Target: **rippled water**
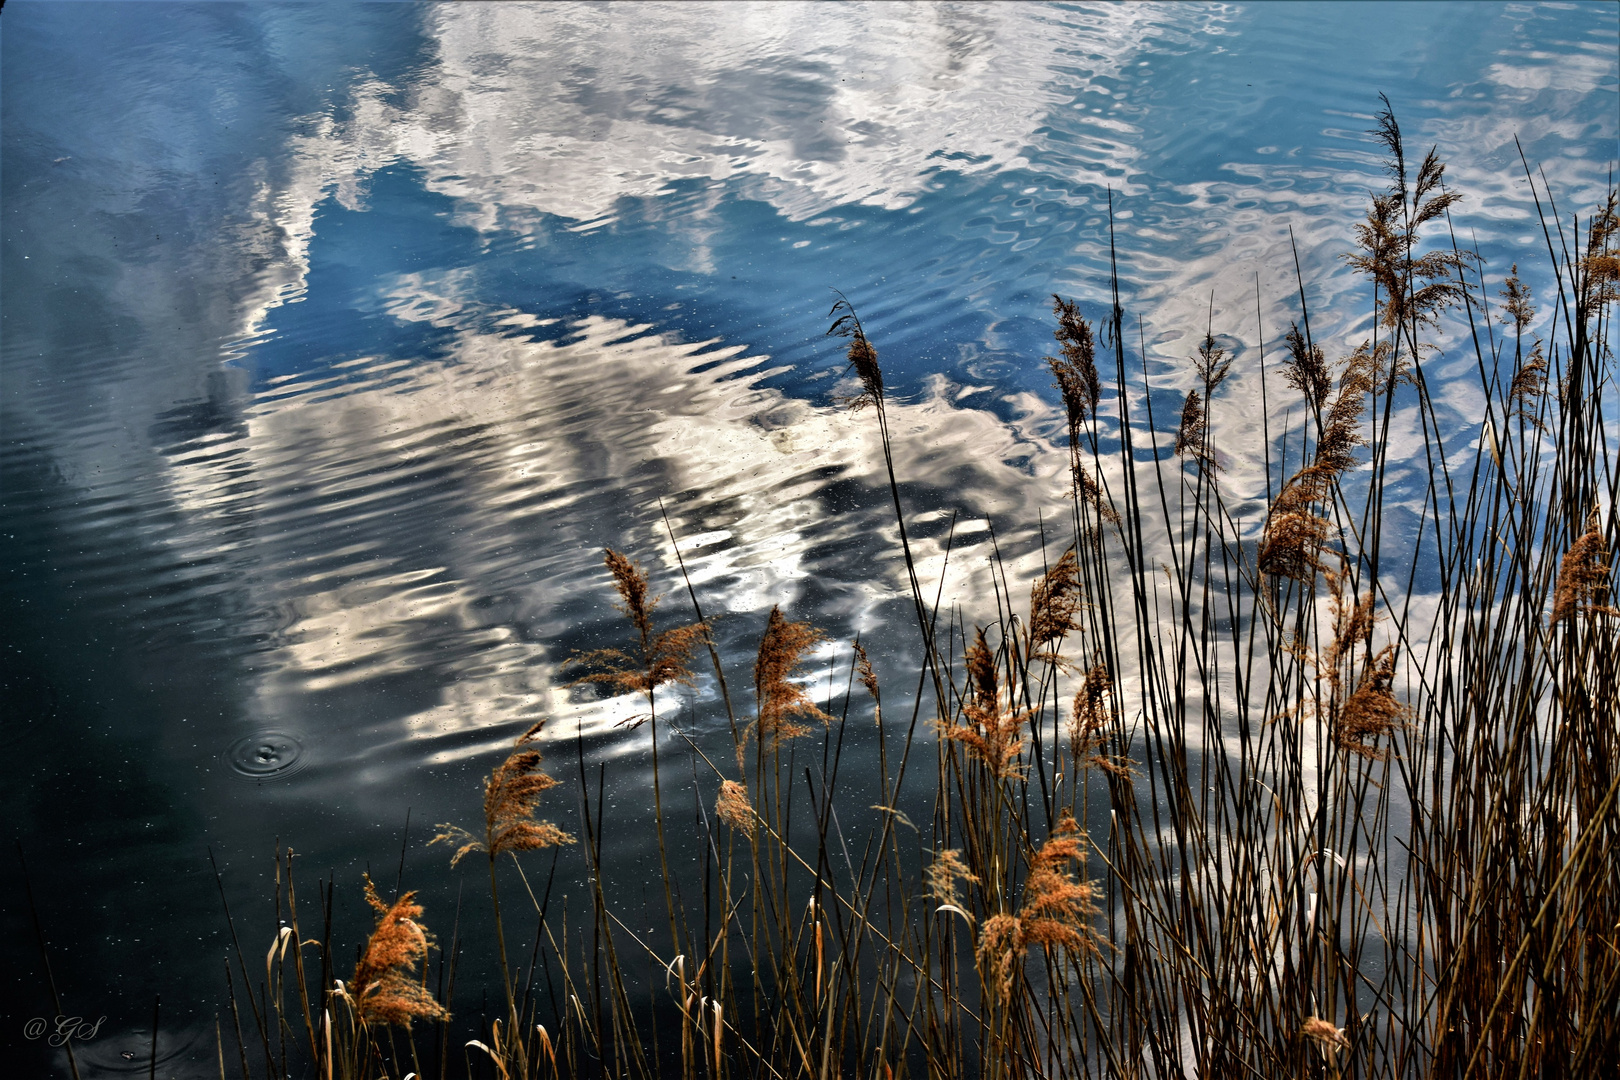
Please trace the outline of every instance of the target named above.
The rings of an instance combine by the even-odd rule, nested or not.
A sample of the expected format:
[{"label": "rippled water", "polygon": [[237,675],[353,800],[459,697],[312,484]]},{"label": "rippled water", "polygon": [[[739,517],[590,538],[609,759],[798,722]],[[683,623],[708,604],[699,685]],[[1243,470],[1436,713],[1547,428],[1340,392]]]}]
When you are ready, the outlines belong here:
[{"label": "rippled water", "polygon": [[[609,762],[607,811],[618,866],[645,858],[646,737],[614,728],[632,706],[568,688],[567,657],[622,635],[599,554],[606,544],[632,552],[667,589],[679,584],[660,499],[740,688],[769,606],[874,644],[881,674],[902,685],[914,634],[871,417],[839,409],[845,365],[825,330],[834,287],[856,302],[893,387],[897,463],[927,582],[938,582],[955,514],[945,602],[984,612],[991,527],[1015,571],[1038,565],[1041,517],[1059,510],[1065,461],[1048,373],[1050,293],[1079,296],[1094,316],[1106,292],[1110,190],[1125,297],[1153,373],[1153,406],[1177,407],[1187,355],[1208,325],[1237,355],[1238,375],[1216,426],[1238,486],[1259,452],[1258,344],[1272,351],[1298,309],[1291,242],[1297,243],[1317,338],[1337,349],[1367,329],[1362,287],[1338,261],[1380,168],[1365,129],[1387,92],[1414,147],[1437,143],[1494,283],[1514,260],[1540,267],[1515,135],[1569,210],[1588,206],[1617,154],[1617,15],[1614,5],[317,5],[17,3],[3,21],[4,203],[0,607],[4,816],[24,845],[64,1007],[109,1019],[84,1054],[87,1076],[144,1070],[153,994],[165,998],[159,1050],[176,1076],[207,1072],[226,941],[206,848],[218,856],[249,955],[274,932],[267,877],[276,839],[301,851],[308,878],[334,873],[349,941],[363,927],[358,871],[395,869],[409,811],[405,876],[446,931],[457,888],[425,824],[474,818],[478,780],[522,726],[546,717],[562,764]],[[20,1034],[23,1018],[52,1013],[13,856],[7,858],[5,1052],[63,1071],[66,1064]],[[1479,417],[1466,357],[1439,355],[1430,378],[1458,433]],[[670,703],[698,735],[724,727],[713,686],[703,683]]]}]

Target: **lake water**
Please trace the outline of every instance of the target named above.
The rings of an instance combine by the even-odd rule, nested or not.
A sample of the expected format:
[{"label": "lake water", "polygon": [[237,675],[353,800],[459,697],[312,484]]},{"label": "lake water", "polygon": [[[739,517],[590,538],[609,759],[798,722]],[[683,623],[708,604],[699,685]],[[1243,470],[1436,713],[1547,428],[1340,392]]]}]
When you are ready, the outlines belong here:
[{"label": "lake water", "polygon": [[[1063,514],[1062,412],[1045,367],[1054,291],[1101,315],[1108,288],[1110,191],[1124,300],[1166,416],[1189,384],[1186,358],[1208,326],[1238,356],[1233,392],[1215,420],[1239,488],[1258,452],[1257,345],[1273,354],[1298,309],[1295,242],[1317,339],[1342,352],[1367,331],[1369,298],[1339,258],[1382,172],[1368,128],[1385,92],[1417,152],[1437,143],[1492,289],[1516,260],[1540,295],[1551,291],[1514,137],[1569,211],[1589,207],[1616,159],[1620,12],[1606,4],[812,5],[306,5],[11,3],[3,20],[3,366],[0,370],[0,750],[8,762],[0,808],[24,851],[64,1010],[107,1020],[78,1053],[84,1076],[145,1075],[153,995],[162,994],[161,1075],[209,1075],[227,939],[207,852],[218,859],[249,960],[275,932],[268,877],[276,842],[296,848],[308,879],[335,875],[342,941],[364,935],[359,872],[403,873],[447,938],[460,874],[423,843],[433,822],[474,822],[481,778],[524,726],[546,717],[559,776],[606,762],[609,855],[639,906],[648,872],[647,735],[615,727],[634,707],[567,687],[569,654],[624,639],[600,552],[611,544],[646,564],[674,616],[687,611],[660,499],[739,692],[773,603],[843,643],[860,633],[899,698],[916,638],[872,416],[850,412],[840,343],[824,337],[835,287],[852,299],[879,350],[893,398],[897,467],[926,583],[938,583],[953,513],[956,536],[941,595],[970,621],[994,610],[986,566],[992,528],[1014,575],[1040,564],[1041,522]],[[52,1007],[14,853],[4,856],[2,1055],[35,1075],[66,1075],[66,1060],[22,1030]],[[1480,420],[1470,353],[1440,352],[1429,375],[1460,447]],[[711,680],[669,701],[697,739],[725,730]],[[482,949],[470,946],[458,1012],[476,1026]],[[462,932],[487,935],[473,880]],[[577,851],[557,864],[562,891],[584,876]],[[548,811],[566,828],[579,813],[572,793]]]}]

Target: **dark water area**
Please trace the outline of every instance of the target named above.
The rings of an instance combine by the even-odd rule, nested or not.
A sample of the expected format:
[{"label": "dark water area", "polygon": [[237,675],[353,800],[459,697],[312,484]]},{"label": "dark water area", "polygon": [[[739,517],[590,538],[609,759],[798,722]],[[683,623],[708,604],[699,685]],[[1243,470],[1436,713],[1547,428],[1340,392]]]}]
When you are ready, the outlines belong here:
[{"label": "dark water area", "polygon": [[[208,853],[213,851],[250,966],[275,935],[271,863],[278,843],[297,850],[302,883],[332,876],[340,953],[365,938],[361,872],[420,891],[428,925],[448,941],[464,874],[457,1012],[473,1036],[493,960],[479,877],[425,844],[436,822],[476,823],[481,779],[523,729],[542,718],[559,787],[544,814],[578,832],[583,776],[602,781],[605,855],[630,919],[661,916],[649,811],[648,731],[618,727],[637,705],[570,685],[569,656],[627,638],[600,555],[610,545],[646,564],[673,620],[689,611],[659,500],[720,642],[733,696],[746,697],[757,638],[773,605],[826,631],[814,692],[841,712],[852,637],[868,642],[896,714],[910,716],[919,647],[876,430],[839,402],[851,390],[839,342],[824,337],[835,287],[857,305],[891,387],[896,463],[922,578],[967,624],[992,618],[991,531],[1015,576],[1042,565],[1042,521],[1064,520],[1063,416],[1047,369],[1054,291],[1101,317],[1109,290],[1111,201],[1120,283],[1153,408],[1172,416],[1192,378],[1186,360],[1208,327],[1238,360],[1214,419],[1233,491],[1264,495],[1262,424],[1288,418],[1275,395],[1263,415],[1258,370],[1300,313],[1295,247],[1317,340],[1341,356],[1370,331],[1370,297],[1340,257],[1383,172],[1368,128],[1385,92],[1417,152],[1435,144],[1464,200],[1454,218],[1494,290],[1514,262],[1539,296],[1553,291],[1514,137],[1569,211],[1585,213],[1610,176],[1620,125],[1620,18],[1613,4],[809,5],[320,5],[12,2],[0,18],[0,750],[9,764],[0,812],[23,853],[63,1012],[106,1021],[77,1051],[82,1076],[145,1075],[154,995],[162,995],[159,1076],[212,1076],[229,938]],[[15,1076],[67,1076],[66,1056],[24,1033],[28,1019],[55,1015],[15,849],[0,858],[0,1056]],[[1450,337],[1428,364],[1448,445],[1469,453],[1484,409],[1472,356]],[[663,706],[699,743],[730,752],[717,686],[705,676]],[[842,757],[854,809],[869,806],[875,734],[852,723]],[[693,819],[693,769],[666,731],[672,819]],[[580,911],[586,864],[569,848],[556,861],[555,891]],[[841,823],[854,844],[871,814]]]}]

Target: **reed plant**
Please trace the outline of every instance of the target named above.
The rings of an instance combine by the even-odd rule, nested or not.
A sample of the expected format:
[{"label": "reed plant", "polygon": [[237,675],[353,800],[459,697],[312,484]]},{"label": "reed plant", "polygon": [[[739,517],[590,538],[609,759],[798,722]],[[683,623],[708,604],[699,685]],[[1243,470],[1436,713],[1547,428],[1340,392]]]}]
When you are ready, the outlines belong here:
[{"label": "reed plant", "polygon": [[[1563,218],[1529,166],[1554,286],[1537,336],[1536,300],[1516,269],[1492,292],[1478,257],[1456,242],[1444,165],[1432,149],[1413,167],[1387,100],[1375,127],[1389,170],[1345,258],[1371,285],[1370,337],[1337,360],[1313,336],[1304,280],[1280,360],[1244,372],[1206,326],[1180,414],[1160,427],[1120,298],[1088,320],[1077,301],[1054,297],[1058,356],[1045,358],[1062,401],[1069,461],[1066,532],[1021,600],[999,555],[993,570],[995,621],[970,626],[919,576],[894,459],[879,352],[850,301],[839,296],[830,332],[845,337],[856,407],[877,425],[916,624],[918,665],[900,695],[884,688],[863,642],[849,646],[846,694],[818,703],[803,679],[821,632],[773,607],[754,659],[752,716],[735,711],[722,660],[690,578],[691,621],[660,630],[650,576],[611,548],[604,562],[630,627],[626,646],[581,655],[581,680],[644,700],[666,935],[628,929],[602,842],[603,765],[592,779],[577,742],[581,854],[593,895],[583,920],[549,913],[519,856],[575,839],[533,818],[549,788],[530,729],[487,781],[484,834],[442,833],[487,858],[505,1010],[475,1041],[451,1034],[454,973],[430,992],[422,960],[431,942],[410,892],[386,903],[365,883],[378,926],[348,982],[338,982],[328,941],[333,884],[323,885],[321,941],[300,937],[289,853],[278,860],[277,907],[288,915],[256,993],[239,948],[220,1075],[287,1075],[291,1061],[328,1080],[400,1075],[786,1077],[1596,1077],[1620,1063],[1620,613],[1612,603],[1617,539],[1612,307],[1620,295],[1617,193],[1585,217]],[[1443,320],[1468,344],[1484,405],[1480,427],[1461,429],[1435,406],[1425,368]],[[1266,428],[1257,459],[1234,457],[1219,441],[1225,386],[1240,376],[1295,402],[1288,430]],[[523,876],[552,990],[544,1005],[507,963],[496,868],[509,861]],[[696,679],[690,657],[708,649],[730,745],[661,721],[659,688]],[[839,779],[847,735],[873,744],[872,781]],[[691,819],[673,812],[670,791],[693,800]]]}]

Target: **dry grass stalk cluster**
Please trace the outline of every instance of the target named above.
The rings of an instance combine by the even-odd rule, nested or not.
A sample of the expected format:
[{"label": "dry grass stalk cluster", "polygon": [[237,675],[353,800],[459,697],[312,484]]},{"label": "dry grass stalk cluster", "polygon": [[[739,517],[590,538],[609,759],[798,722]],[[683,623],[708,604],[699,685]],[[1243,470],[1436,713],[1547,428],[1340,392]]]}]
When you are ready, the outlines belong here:
[{"label": "dry grass stalk cluster", "polygon": [[[1616,537],[1611,305],[1620,297],[1616,198],[1567,228],[1538,182],[1557,319],[1541,319],[1516,265],[1491,301],[1478,259],[1449,238],[1457,199],[1433,150],[1412,169],[1387,101],[1372,134],[1388,154],[1389,186],[1374,196],[1347,263],[1373,286],[1372,337],[1335,361],[1313,336],[1301,281],[1277,366],[1241,366],[1207,325],[1176,426],[1156,431],[1143,414],[1148,358],[1128,353],[1118,292],[1093,323],[1075,301],[1053,298],[1059,356],[1044,358],[1063,402],[1070,469],[1062,555],[1023,545],[1043,565],[1020,614],[997,546],[993,624],[970,628],[918,574],[887,428],[884,372],[855,308],[840,295],[830,332],[848,338],[849,405],[875,414],[916,625],[909,693],[883,700],[872,640],[844,649],[773,606],[759,633],[752,717],[734,714],[726,668],[688,578],[693,621],[661,630],[650,575],[618,550],[603,559],[631,640],[580,655],[581,685],[635,698],[649,755],[660,874],[649,902],[621,889],[604,830],[649,823],[604,819],[605,764],[587,769],[584,736],[576,736],[580,841],[536,817],[553,788],[530,728],[485,782],[483,836],[445,827],[454,858],[485,852],[503,1000],[477,1014],[454,979],[460,924],[432,994],[422,964],[431,946],[412,892],[386,905],[366,883],[379,920],[346,992],[332,988],[329,887],[320,942],[300,938],[289,857],[276,889],[289,917],[256,995],[240,957],[231,983],[237,1072],[284,1076],[301,1030],[312,1075],[359,1080],[390,1076],[789,1078],[1005,1077],[1436,1078],[1595,1076],[1620,1059],[1620,731],[1620,623],[1611,607]],[[1228,381],[1278,382],[1298,419],[1240,456],[1216,455]],[[1486,416],[1471,427],[1434,408],[1424,370],[1440,325],[1474,351]],[[698,684],[689,659],[703,642],[725,717],[697,701],[690,725],[659,724],[670,686]],[[499,890],[518,875],[538,925],[523,968],[508,965]],[[844,694],[811,695],[809,659],[848,662]],[[235,992],[239,980],[265,1064],[251,1068]],[[553,874],[531,886],[524,858],[550,848]],[[1422,445],[1396,461],[1394,431],[1417,432]],[[572,896],[555,908],[551,885],[581,879]],[[692,807],[666,813],[665,784]],[[305,971],[305,946],[319,947],[320,972]]]}]

